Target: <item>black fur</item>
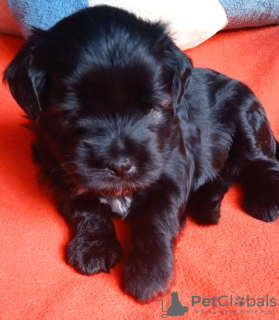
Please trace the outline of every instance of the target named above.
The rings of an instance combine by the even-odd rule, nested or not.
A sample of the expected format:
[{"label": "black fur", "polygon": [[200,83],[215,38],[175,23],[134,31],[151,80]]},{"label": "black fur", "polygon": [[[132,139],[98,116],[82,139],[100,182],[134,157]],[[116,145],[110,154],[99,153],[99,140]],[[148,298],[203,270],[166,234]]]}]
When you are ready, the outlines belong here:
[{"label": "black fur", "polygon": [[117,238],[111,216],[117,214],[129,218],[134,223],[130,251],[126,262],[123,279],[123,289],[138,300],[147,301],[167,289],[171,280],[173,265],[173,241],[185,219],[187,206],[196,220],[202,224],[217,223],[220,217],[220,205],[224,195],[230,187],[234,178],[238,179],[245,191],[243,207],[247,213],[256,218],[268,222],[274,221],[279,215],[279,163],[276,157],[278,149],[263,108],[258,100],[247,86],[222,74],[206,69],[194,68],[187,56],[174,45],[164,24],[146,22],[122,10],[105,6],[100,6],[81,11],[63,20],[47,31],[35,29],[6,70],[4,76],[14,97],[30,119],[30,128],[36,133],[32,145],[34,160],[40,167],[40,176],[48,183],[60,212],[70,224],[73,235],[67,251],[67,262],[83,274],[91,274],[103,271],[108,272],[122,257],[121,246]]}]

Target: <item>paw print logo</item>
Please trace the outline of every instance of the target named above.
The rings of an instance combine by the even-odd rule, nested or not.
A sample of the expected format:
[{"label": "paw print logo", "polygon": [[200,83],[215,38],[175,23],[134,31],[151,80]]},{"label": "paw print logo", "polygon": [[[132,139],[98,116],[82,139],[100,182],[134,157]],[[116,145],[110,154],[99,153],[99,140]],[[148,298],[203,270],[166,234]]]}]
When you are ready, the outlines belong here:
[{"label": "paw print logo", "polygon": [[240,306],[240,307],[244,305],[245,305],[244,298],[245,297],[242,297],[238,296],[237,298],[236,296],[236,300],[235,304]]}]

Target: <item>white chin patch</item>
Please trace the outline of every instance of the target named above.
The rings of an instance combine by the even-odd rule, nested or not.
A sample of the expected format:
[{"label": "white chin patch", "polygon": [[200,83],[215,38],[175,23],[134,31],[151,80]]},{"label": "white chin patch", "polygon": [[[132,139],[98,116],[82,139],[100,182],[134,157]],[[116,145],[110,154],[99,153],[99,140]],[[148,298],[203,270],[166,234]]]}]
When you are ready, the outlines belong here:
[{"label": "white chin patch", "polygon": [[99,197],[99,199],[101,203],[110,205],[111,209],[113,213],[117,213],[123,219],[126,217],[129,212],[131,206],[132,200],[132,196],[127,196],[114,198],[109,196],[107,197]]}]

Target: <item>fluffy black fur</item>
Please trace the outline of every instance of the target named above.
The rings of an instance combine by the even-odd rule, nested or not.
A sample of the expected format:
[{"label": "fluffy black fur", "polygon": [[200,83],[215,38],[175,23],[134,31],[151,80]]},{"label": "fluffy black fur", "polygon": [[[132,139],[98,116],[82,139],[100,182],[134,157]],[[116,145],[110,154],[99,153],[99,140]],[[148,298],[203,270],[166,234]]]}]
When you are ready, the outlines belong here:
[{"label": "fluffy black fur", "polygon": [[173,241],[185,219],[187,207],[198,223],[205,224],[216,224],[220,217],[220,205],[224,195],[230,187],[234,178],[238,179],[245,191],[243,209],[253,217],[268,222],[275,221],[279,212],[279,168],[277,144],[261,104],[248,87],[237,81],[215,71],[193,67],[189,58],[174,45],[164,24],[146,22],[123,10],[105,6],[100,6],[81,11],[61,21],[48,31],[35,29],[6,70],[4,76],[15,99],[26,113],[35,136],[32,146],[34,160],[40,167],[41,178],[47,180],[59,210],[72,227],[72,239],[67,250],[67,262],[78,271],[87,275],[110,270],[121,258],[122,252],[111,217],[112,213],[131,218],[133,228],[130,251],[126,261],[122,284],[124,291],[140,301],[147,301],[167,289],[170,283],[173,266]]}]

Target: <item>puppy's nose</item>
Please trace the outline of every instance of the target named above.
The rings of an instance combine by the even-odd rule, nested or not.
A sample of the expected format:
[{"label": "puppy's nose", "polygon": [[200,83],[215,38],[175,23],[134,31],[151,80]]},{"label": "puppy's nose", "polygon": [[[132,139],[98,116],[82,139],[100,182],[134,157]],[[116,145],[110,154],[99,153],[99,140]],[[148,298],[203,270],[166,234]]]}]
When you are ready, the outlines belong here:
[{"label": "puppy's nose", "polygon": [[109,162],[108,166],[114,173],[114,174],[118,175],[122,175],[128,172],[132,169],[133,165],[130,159],[128,158],[122,158],[114,160],[110,162]]}]

